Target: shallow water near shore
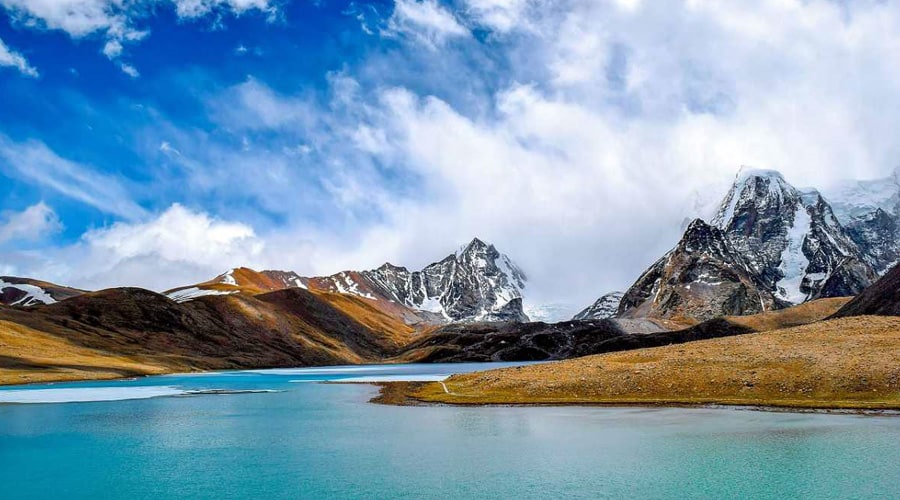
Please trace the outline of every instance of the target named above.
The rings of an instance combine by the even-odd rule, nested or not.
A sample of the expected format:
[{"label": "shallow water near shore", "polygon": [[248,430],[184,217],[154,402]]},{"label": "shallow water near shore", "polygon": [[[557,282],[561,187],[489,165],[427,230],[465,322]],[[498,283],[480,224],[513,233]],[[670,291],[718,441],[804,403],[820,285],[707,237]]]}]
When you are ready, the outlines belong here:
[{"label": "shallow water near shore", "polygon": [[525,407],[395,407],[368,403],[378,388],[363,384],[320,384],[315,381],[435,380],[456,372],[489,368],[501,365],[464,364],[310,368],[161,376],[125,381],[66,383],[0,389],[0,400],[20,404],[0,404],[0,476],[4,498],[476,498],[660,498],[683,497],[726,498],[869,498],[900,497],[900,417],[745,411],[736,409]]}]

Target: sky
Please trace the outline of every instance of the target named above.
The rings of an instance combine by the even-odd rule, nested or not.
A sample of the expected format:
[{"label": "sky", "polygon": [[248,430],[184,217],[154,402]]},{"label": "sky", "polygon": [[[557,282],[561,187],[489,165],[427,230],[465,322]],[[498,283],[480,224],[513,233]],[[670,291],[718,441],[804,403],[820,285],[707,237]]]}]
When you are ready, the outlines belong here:
[{"label": "sky", "polygon": [[643,270],[677,242],[684,219],[721,198],[741,165],[778,169],[797,187],[832,185],[845,178],[883,178],[900,163],[900,3],[883,1],[763,0],[745,2],[644,0],[385,0],[380,2],[261,0],[0,0],[0,275],[27,276],[89,289],[128,285],[160,290],[206,280],[234,266],[291,270],[306,276],[377,267],[386,261],[416,269],[445,256],[476,236],[492,243],[518,263],[530,278],[526,292],[534,301],[586,305],[607,291],[626,289]]}]

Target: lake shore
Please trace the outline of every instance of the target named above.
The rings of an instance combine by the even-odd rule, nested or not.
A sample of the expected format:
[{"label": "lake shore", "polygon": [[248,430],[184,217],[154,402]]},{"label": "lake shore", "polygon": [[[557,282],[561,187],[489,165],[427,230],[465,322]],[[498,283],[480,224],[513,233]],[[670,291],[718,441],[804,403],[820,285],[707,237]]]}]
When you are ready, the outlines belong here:
[{"label": "lake shore", "polygon": [[443,382],[385,388],[379,402],[392,404],[513,405],[638,406],[731,406],[835,410],[895,410],[900,409],[900,322],[900,317],[859,317],[833,320],[799,327],[656,348],[605,354],[532,366],[453,376]]}]

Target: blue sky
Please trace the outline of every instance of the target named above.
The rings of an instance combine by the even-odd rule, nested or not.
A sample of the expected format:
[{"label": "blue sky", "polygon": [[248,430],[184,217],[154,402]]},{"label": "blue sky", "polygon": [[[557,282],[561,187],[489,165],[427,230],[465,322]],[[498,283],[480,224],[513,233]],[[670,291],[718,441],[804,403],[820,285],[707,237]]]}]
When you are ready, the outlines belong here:
[{"label": "blue sky", "polygon": [[777,168],[796,184],[823,186],[846,177],[869,178],[887,175],[898,163],[897,125],[900,13],[893,3],[769,0],[726,7],[711,1],[386,0],[381,2],[239,0],[0,0],[0,274],[28,275],[85,287],[137,285],[161,289],[208,278],[232,266],[291,269],[306,275],[377,266],[385,261],[415,267],[437,260],[474,236],[492,241],[527,270],[536,294],[583,305],[609,290],[627,287],[640,271],[676,242],[682,220],[715,201],[741,164]]}]

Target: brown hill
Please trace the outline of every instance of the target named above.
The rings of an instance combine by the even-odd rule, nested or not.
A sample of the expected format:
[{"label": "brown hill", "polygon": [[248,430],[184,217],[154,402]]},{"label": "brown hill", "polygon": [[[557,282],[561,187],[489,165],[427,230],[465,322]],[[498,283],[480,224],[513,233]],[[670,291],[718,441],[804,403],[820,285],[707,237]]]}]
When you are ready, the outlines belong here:
[{"label": "brown hill", "polygon": [[[411,328],[378,311],[347,300],[321,296],[299,288],[288,289],[257,296],[240,294],[207,296],[179,304],[162,295],[141,289],[119,288],[84,294],[59,303],[23,309],[0,308],[0,334],[10,337],[14,334],[20,339],[14,355],[4,344],[0,350],[0,384],[31,380],[30,373],[47,380],[44,371],[58,372],[67,378],[72,366],[85,366],[84,378],[95,378],[98,373],[134,374],[214,369],[302,366],[376,362],[393,354],[412,332]],[[21,337],[35,333],[34,352],[30,352]],[[343,310],[366,310],[357,321]],[[85,363],[82,358],[94,353],[95,363]],[[123,373],[122,362],[132,367]],[[344,309],[332,305],[329,300],[340,303]]]}]

